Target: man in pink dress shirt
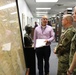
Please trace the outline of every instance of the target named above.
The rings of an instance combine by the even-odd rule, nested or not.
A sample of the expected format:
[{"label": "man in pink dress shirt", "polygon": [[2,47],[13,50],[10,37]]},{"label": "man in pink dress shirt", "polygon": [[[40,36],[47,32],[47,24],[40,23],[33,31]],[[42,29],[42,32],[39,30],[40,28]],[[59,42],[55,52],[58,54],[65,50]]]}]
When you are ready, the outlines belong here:
[{"label": "man in pink dress shirt", "polygon": [[[38,63],[39,75],[43,75],[43,58],[45,62],[45,75],[49,75],[49,59],[51,51],[50,45],[51,43],[54,39],[54,32],[52,27],[48,25],[47,26],[48,21],[48,17],[46,16],[42,16],[41,21],[41,25],[39,25],[39,26],[35,28],[34,35],[34,46],[36,50],[37,60],[38,58]],[[46,45],[38,48],[36,48],[36,40],[39,39],[45,39],[45,41],[43,41],[47,44]]]}]

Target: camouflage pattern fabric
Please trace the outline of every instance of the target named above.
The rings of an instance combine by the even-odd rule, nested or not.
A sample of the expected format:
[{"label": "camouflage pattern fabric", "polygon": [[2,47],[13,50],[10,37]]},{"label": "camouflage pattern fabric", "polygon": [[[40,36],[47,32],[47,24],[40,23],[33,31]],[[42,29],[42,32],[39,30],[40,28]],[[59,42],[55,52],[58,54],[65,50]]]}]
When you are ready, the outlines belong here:
[{"label": "camouflage pattern fabric", "polygon": [[[69,66],[71,64],[74,54],[76,50],[76,32],[71,41],[71,45],[69,58]],[[76,75],[76,70],[75,68],[74,73],[73,75]]]},{"label": "camouflage pattern fabric", "polygon": [[76,34],[75,34],[72,39],[71,43],[70,54],[70,59],[69,57],[70,60],[70,64],[72,62],[73,56],[76,50]]},{"label": "camouflage pattern fabric", "polygon": [[69,59],[66,58],[69,58],[68,53],[64,54],[63,56],[59,56],[58,59],[58,71],[57,75],[66,75],[67,70],[69,66],[68,61],[69,63]]},{"label": "camouflage pattern fabric", "polygon": [[75,33],[75,28],[72,26],[70,27],[64,31],[65,32],[61,35],[60,40],[57,46],[56,51],[58,58],[58,71],[57,75],[66,75],[67,71],[69,67],[69,60],[70,48],[71,40]]}]

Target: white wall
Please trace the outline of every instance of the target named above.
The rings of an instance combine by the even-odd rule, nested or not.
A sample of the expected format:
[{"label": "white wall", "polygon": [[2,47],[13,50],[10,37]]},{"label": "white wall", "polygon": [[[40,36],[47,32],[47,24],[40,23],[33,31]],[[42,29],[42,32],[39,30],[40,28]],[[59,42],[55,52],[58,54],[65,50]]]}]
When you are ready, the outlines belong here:
[{"label": "white wall", "polygon": [[25,26],[27,23],[27,17],[32,18],[30,17],[34,17],[33,16],[26,3],[25,0],[18,0],[18,5],[19,7],[20,19],[22,25],[22,12],[25,16]]},{"label": "white wall", "polygon": [[41,18],[33,18],[32,21],[32,27],[36,26],[35,25],[35,23],[36,21],[39,26],[41,23]]},{"label": "white wall", "polygon": [[[20,15],[21,28],[24,28],[26,24],[27,25],[27,21],[28,21],[27,18],[33,18],[33,16],[26,3],[25,0],[18,0],[19,15]],[[26,32],[22,29],[22,34],[24,38],[24,33]],[[24,15],[22,16],[22,14]],[[23,18],[22,18],[23,17]],[[30,21],[31,22],[31,21]]]}]

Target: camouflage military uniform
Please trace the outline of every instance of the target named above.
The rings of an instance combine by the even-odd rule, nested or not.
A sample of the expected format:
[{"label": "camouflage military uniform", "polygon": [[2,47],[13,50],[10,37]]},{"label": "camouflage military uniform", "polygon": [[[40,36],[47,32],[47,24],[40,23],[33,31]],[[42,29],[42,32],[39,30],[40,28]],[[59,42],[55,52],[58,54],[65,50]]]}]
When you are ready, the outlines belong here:
[{"label": "camouflage military uniform", "polygon": [[61,35],[60,40],[57,46],[56,51],[58,58],[58,71],[57,75],[66,75],[67,71],[69,67],[69,60],[70,48],[71,40],[75,33],[75,30],[73,26],[69,27],[69,28],[65,30],[65,32]]},{"label": "camouflage military uniform", "polygon": [[[71,41],[71,43],[70,53],[69,60],[69,66],[71,64],[74,54],[76,50],[76,32]],[[75,73],[72,75],[76,75],[76,68],[73,73]]]}]

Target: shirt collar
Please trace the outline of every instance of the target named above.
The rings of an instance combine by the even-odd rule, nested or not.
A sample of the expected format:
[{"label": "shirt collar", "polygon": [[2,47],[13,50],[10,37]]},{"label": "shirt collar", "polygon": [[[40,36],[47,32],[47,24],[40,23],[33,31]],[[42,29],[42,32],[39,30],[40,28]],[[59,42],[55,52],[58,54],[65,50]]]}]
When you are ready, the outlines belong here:
[{"label": "shirt collar", "polygon": [[41,24],[41,28],[44,29],[48,26],[46,25],[47,26],[42,26]]}]

